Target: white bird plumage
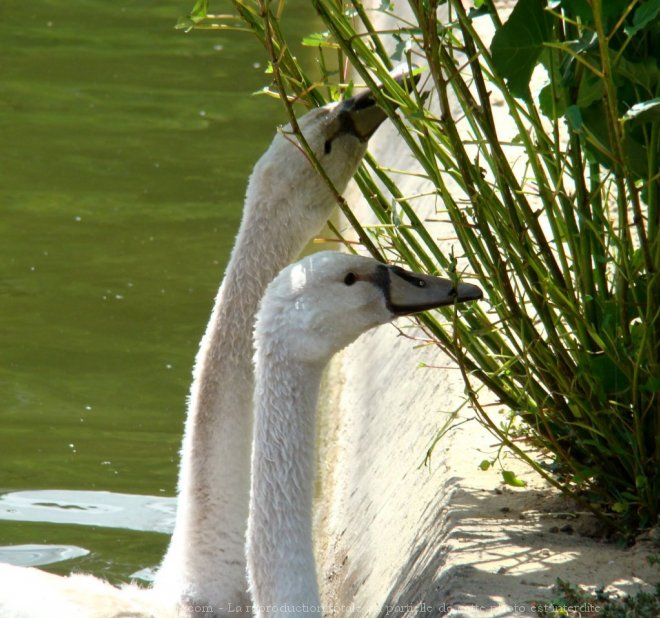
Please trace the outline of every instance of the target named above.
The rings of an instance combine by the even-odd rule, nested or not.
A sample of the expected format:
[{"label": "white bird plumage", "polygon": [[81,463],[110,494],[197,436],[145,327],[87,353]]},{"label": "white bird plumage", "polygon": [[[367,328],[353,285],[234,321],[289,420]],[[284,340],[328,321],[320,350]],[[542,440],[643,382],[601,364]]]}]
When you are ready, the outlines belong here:
[{"label": "white bird plumage", "polygon": [[[171,542],[153,587],[164,597],[193,606],[203,604],[224,608],[248,605],[244,544],[248,511],[253,382],[252,355],[252,330],[257,307],[266,286],[280,269],[292,261],[326,221],[335,203],[332,191],[312,167],[287,126],[274,139],[270,147],[255,166],[248,185],[242,221],[222,285],[197,357],[182,448],[176,523]],[[355,101],[374,103],[367,92],[339,104],[333,104],[311,111],[298,121],[300,129],[337,190],[344,190],[366,150],[366,140],[386,116],[373,104],[357,111]]]},{"label": "white bird plumage", "polygon": [[252,479],[247,541],[248,569],[256,616],[278,615],[290,618],[325,614],[321,607],[312,544],[312,502],[314,483],[315,413],[322,371],[332,355],[369,329],[397,317],[448,304],[478,299],[482,295],[478,287],[468,284],[453,285],[449,280],[417,274],[381,264],[370,258],[325,252],[314,254],[283,270],[267,288],[258,315],[255,330],[255,419],[252,455]]},{"label": "white bird plumage", "polygon": [[[248,603],[244,543],[248,511],[253,388],[252,333],[255,312],[266,285],[282,267],[291,262],[327,220],[335,203],[334,194],[310,163],[287,126],[275,138],[254,169],[247,190],[243,217],[231,258],[196,359],[181,454],[176,521],[170,545],[151,589],[142,590],[135,587],[118,588],[90,576],[75,575],[60,577],[34,569],[0,564],[0,617],[5,618],[71,618],[106,617],[118,615],[165,617],[203,615],[209,618]],[[299,127],[337,191],[343,191],[365,153],[367,139],[386,117],[367,91],[349,100],[313,110],[299,120]]]}]

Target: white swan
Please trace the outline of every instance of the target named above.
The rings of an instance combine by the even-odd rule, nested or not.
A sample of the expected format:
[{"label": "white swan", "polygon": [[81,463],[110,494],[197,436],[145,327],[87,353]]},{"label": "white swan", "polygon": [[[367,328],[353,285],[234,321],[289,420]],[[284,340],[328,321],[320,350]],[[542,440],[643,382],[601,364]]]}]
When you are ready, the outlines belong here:
[{"label": "white swan", "polygon": [[[243,217],[231,258],[196,360],[181,454],[176,522],[171,542],[152,589],[116,588],[94,577],[77,575],[62,578],[37,570],[0,564],[0,618],[37,617],[61,618],[105,617],[130,612],[130,616],[175,616],[201,615],[212,618],[248,602],[244,544],[248,507],[253,385],[252,368],[252,331],[255,312],[266,285],[280,269],[293,260],[304,246],[321,228],[336,203],[332,193],[285,127],[256,165],[248,184]],[[351,99],[313,110],[298,121],[303,134],[338,191],[343,191],[366,151],[366,142],[386,117],[367,90]]]},{"label": "white swan", "polygon": [[[279,270],[292,261],[327,220],[336,202],[330,189],[308,161],[287,127],[277,136],[255,167],[248,185],[242,221],[228,267],[197,357],[182,445],[176,523],[171,542],[153,586],[161,596],[183,604],[212,606],[219,612],[248,603],[244,546],[248,511],[253,382],[252,357],[252,332],[255,313],[265,288]],[[338,191],[344,190],[366,150],[367,140],[386,117],[367,90],[339,104],[332,104],[309,112],[299,122],[300,129]]]},{"label": "white swan", "polygon": [[322,371],[332,355],[369,329],[401,315],[411,314],[438,306],[482,298],[481,290],[472,284],[459,284],[455,289],[449,280],[412,273],[396,267],[386,266],[369,258],[325,252],[312,255],[282,271],[268,287],[258,314],[255,331],[255,421],[252,455],[252,479],[247,542],[247,552],[250,586],[256,616],[322,617],[312,545],[312,507],[314,464],[315,412]]}]

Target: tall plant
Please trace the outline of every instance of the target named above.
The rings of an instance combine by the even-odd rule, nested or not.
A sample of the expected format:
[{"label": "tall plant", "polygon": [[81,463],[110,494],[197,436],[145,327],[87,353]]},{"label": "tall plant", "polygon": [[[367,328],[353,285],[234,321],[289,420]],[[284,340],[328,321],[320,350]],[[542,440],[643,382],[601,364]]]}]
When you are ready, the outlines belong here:
[{"label": "tall plant", "polygon": [[[660,0],[519,0],[506,20],[491,0],[476,0],[468,12],[460,0],[408,0],[415,19],[388,32],[378,32],[361,0],[313,0],[313,5],[328,30],[305,37],[304,44],[318,48],[320,74],[312,79],[300,68],[279,26],[286,17],[284,1],[234,0],[238,21],[259,37],[267,52],[275,87],[293,119],[292,100],[317,105],[351,90],[345,60],[391,114],[403,141],[445,207],[472,271],[489,293],[491,311],[474,307],[457,315],[449,311],[455,335],[447,334],[439,320],[429,315],[422,320],[428,334],[447,348],[460,364],[477,417],[500,441],[561,490],[579,496],[601,518],[629,529],[654,524],[660,510],[660,343],[660,163]],[[389,173],[368,156],[356,179],[382,227],[367,233],[338,195],[338,201],[372,254],[381,258],[384,250],[412,267],[455,273],[456,260],[442,251],[407,195],[402,195]],[[404,92],[388,73],[395,62],[412,62],[414,54],[429,67],[430,97]],[[490,100],[499,93],[518,132],[512,143],[503,143]],[[490,389],[511,412],[506,423],[482,406],[476,395],[476,380]],[[229,18],[208,19],[205,0],[200,0],[185,26],[237,27]],[[547,73],[547,85],[534,97],[529,84],[534,70],[540,67]],[[476,21],[490,19],[496,34],[488,46],[479,35]],[[390,14],[393,3],[382,0],[375,10]],[[521,484],[511,472],[503,469],[505,483]],[[513,159],[525,160],[524,173],[514,170]],[[400,106],[406,122],[393,113],[392,100]],[[388,52],[383,37],[393,37],[396,44]],[[444,20],[438,18],[441,3],[446,5]],[[537,450],[522,448],[531,441]]]}]

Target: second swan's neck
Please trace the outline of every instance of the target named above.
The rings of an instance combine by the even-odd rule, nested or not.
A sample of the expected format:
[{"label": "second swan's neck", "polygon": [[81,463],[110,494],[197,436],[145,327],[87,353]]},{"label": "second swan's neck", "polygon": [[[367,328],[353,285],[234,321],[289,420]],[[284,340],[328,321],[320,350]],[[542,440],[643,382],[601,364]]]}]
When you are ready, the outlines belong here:
[{"label": "second swan's neck", "polygon": [[249,502],[253,385],[252,359],[253,355],[252,333],[255,313],[265,288],[277,272],[295,258],[310,235],[310,231],[298,229],[302,224],[298,221],[285,222],[275,227],[287,230],[285,235],[274,233],[270,205],[253,203],[247,206],[234,249],[196,360],[182,447],[175,529],[165,557],[154,583],[159,593],[185,605],[210,604],[218,613],[231,611],[241,604],[244,616],[248,613],[245,549],[245,531]]},{"label": "second swan's neck", "polygon": [[314,482],[315,420],[322,366],[293,361],[276,346],[259,346],[255,358],[255,421],[252,460],[252,478],[247,540],[247,555],[251,590],[257,616],[262,616],[260,608],[276,605],[278,614],[286,617],[321,615],[312,540],[312,506]]}]

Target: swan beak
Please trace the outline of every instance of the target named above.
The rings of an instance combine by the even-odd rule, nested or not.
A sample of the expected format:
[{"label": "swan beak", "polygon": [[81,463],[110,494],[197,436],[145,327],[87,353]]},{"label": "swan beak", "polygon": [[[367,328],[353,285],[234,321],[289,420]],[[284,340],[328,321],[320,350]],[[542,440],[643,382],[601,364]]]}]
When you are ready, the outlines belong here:
[{"label": "swan beak", "polygon": [[[370,90],[365,90],[341,103],[339,107],[339,118],[346,129],[363,141],[368,141],[373,134],[387,117],[387,112],[377,105],[375,98]],[[391,74],[395,81],[407,92],[411,92],[419,80],[420,74],[410,74],[407,67],[395,71]],[[397,107],[393,101],[392,106]]]},{"label": "swan beak", "polygon": [[397,316],[414,314],[438,307],[482,299],[483,295],[482,290],[475,285],[464,283],[455,284],[448,279],[411,272],[395,266],[382,266],[386,273],[382,273],[379,277],[383,282],[383,287],[389,309]]}]

